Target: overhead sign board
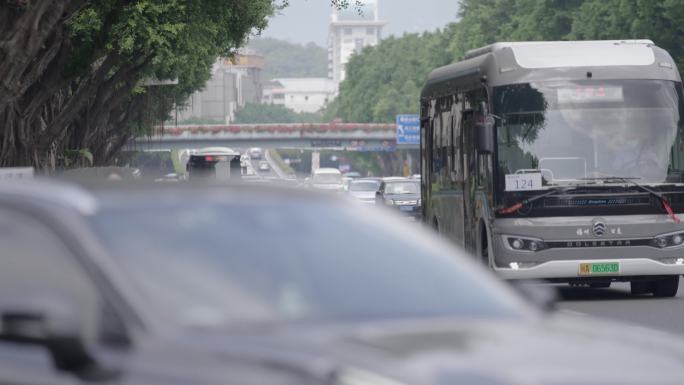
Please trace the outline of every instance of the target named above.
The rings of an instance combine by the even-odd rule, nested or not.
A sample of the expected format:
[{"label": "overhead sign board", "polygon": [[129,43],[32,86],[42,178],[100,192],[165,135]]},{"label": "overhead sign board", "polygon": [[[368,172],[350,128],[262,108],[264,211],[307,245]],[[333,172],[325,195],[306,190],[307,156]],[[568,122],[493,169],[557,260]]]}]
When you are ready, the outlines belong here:
[{"label": "overhead sign board", "polygon": [[420,145],[420,117],[416,114],[403,114],[396,116],[396,128],[397,132],[396,141],[398,145],[404,144],[409,145]]}]

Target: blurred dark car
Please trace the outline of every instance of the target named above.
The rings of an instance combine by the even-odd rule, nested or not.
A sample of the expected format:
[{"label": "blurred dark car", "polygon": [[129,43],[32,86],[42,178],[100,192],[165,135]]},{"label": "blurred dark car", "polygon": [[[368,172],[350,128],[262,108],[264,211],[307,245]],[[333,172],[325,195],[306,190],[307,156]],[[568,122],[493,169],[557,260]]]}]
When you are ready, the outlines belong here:
[{"label": "blurred dark car", "polygon": [[678,384],[684,376],[684,343],[678,338],[640,328],[543,313],[520,299],[511,289],[459,250],[453,249],[421,228],[396,223],[388,213],[369,215],[350,208],[349,203],[310,193],[253,186],[224,187],[188,184],[129,187],[120,182],[111,186],[82,188],[39,181],[0,185],[0,384],[85,384],[394,385],[648,384]]},{"label": "blurred dark car", "polygon": [[406,215],[413,219],[418,219],[422,216],[421,203],[421,197],[420,182],[416,180],[404,178],[385,178],[382,182],[376,194],[375,199],[376,204],[393,208],[401,213]]}]

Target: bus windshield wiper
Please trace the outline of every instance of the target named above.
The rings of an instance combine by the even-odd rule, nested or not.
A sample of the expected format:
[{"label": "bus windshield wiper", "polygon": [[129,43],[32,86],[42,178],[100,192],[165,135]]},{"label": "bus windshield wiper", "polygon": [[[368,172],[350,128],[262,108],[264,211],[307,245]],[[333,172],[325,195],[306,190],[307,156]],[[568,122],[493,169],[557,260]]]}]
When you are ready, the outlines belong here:
[{"label": "bus windshield wiper", "polygon": [[549,196],[554,195],[565,193],[571,191],[578,189],[574,186],[567,186],[565,187],[556,187],[552,188],[545,192],[523,200],[513,205],[508,207],[500,208],[498,211],[499,214],[509,214],[517,211],[523,207],[526,206],[535,201]]},{"label": "bus windshield wiper", "polygon": [[605,177],[601,177],[581,178],[581,180],[598,181],[610,182],[613,181],[621,182],[627,184],[631,184],[657,198],[660,202],[663,208],[671,219],[677,224],[679,224],[680,220],[674,212],[667,198],[663,194],[634,181],[641,178],[635,177],[627,177],[607,176]]}]

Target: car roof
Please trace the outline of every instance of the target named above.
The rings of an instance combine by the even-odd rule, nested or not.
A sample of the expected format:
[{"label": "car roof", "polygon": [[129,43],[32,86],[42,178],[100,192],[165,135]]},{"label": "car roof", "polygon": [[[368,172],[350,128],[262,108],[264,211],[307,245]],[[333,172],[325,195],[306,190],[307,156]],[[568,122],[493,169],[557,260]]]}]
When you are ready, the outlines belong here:
[{"label": "car roof", "polygon": [[34,202],[38,201],[70,208],[84,215],[91,214],[96,211],[97,205],[97,199],[85,189],[72,181],[68,182],[64,180],[58,181],[53,179],[41,178],[37,178],[33,180],[14,181],[10,182],[8,181],[0,182],[0,197],[29,199]]},{"label": "car roof", "polygon": [[147,181],[112,181],[93,179],[73,181],[55,178],[38,177],[32,180],[7,182],[0,182],[0,199],[21,200],[35,204],[41,203],[68,209],[85,216],[92,215],[107,201],[112,199],[127,202],[138,199],[153,202],[159,201],[159,197],[171,198],[175,197],[185,200],[189,197],[209,200],[234,199],[239,202],[247,198],[253,201],[274,202],[319,200],[323,202],[333,202],[337,200],[325,193],[296,188],[283,184],[257,184],[246,182],[222,182],[210,181],[179,183],[168,186],[170,184]]},{"label": "car roof", "polygon": [[316,170],[314,170],[314,174],[341,174],[341,173],[338,169],[332,168],[320,168]]},{"label": "car roof", "polygon": [[397,183],[412,183],[419,184],[420,182],[420,181],[416,179],[411,179],[406,178],[402,179],[396,179],[386,180],[385,182],[386,184]]},{"label": "car roof", "polygon": [[350,182],[353,184],[358,184],[365,183],[374,182],[379,184],[381,181],[380,179],[370,178],[363,178],[361,179],[354,179]]}]

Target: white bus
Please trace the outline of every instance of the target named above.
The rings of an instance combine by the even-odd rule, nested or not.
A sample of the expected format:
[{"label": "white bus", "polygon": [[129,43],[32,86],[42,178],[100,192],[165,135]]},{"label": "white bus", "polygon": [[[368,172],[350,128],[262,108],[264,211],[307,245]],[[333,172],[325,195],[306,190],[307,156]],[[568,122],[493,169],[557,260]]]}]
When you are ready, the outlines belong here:
[{"label": "white bus", "polygon": [[680,75],[669,53],[647,40],[630,41],[599,41],[498,43],[469,52],[465,60],[433,71],[421,94],[421,139],[423,219],[440,233],[474,253],[506,279],[540,279],[606,288],[614,281],[630,281],[633,293],[652,293],[656,296],[676,296],[679,278],[684,271],[684,229],[677,214],[684,212],[684,102]]}]

